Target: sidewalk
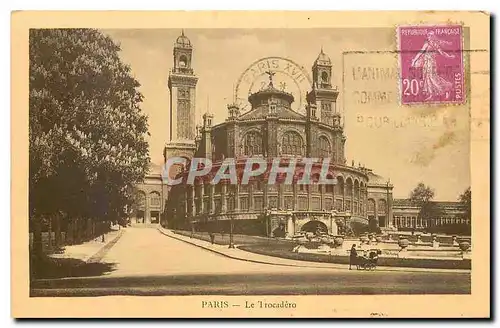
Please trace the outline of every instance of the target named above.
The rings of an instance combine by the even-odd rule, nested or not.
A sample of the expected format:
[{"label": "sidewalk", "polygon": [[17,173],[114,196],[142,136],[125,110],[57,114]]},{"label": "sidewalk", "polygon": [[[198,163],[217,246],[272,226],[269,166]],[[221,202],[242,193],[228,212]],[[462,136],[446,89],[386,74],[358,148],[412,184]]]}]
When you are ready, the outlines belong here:
[{"label": "sidewalk", "polygon": [[[234,249],[230,249],[227,245],[213,245],[209,242],[194,238],[192,238],[177,234],[160,226],[158,228],[159,232],[167,236],[219,254],[233,259],[263,264],[311,268],[323,268],[342,270],[348,270],[348,265],[340,264],[318,262],[302,261],[262,255],[245,251],[237,248],[236,244]],[[451,269],[410,268],[406,267],[387,267],[377,266],[377,271],[395,271],[418,272],[449,272],[466,273],[471,270]]]},{"label": "sidewalk", "polygon": [[105,235],[105,242],[102,242],[102,235],[94,239],[84,243],[76,245],[70,245],[64,246],[64,252],[61,254],[51,254],[50,257],[55,258],[68,258],[77,259],[89,263],[94,263],[99,262],[107,251],[117,242],[124,232],[126,228],[117,229],[119,228],[112,228],[112,230]]}]

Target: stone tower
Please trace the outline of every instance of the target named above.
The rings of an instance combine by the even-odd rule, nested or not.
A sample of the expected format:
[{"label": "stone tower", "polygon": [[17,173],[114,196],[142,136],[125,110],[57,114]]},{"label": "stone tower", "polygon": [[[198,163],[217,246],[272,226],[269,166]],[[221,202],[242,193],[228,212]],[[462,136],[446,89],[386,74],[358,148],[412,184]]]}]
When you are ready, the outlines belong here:
[{"label": "stone tower", "polygon": [[165,148],[165,160],[170,157],[177,156],[181,156],[191,158],[196,150],[195,140],[196,132],[195,120],[196,98],[196,86],[198,79],[194,73],[192,66],[193,47],[189,39],[184,34],[184,30],[182,33],[177,39],[174,45],[173,54],[173,69],[170,71],[168,79],[168,86],[170,94],[170,109],[169,122],[170,130],[169,141]]},{"label": "stone tower", "polygon": [[333,115],[337,113],[336,102],[338,95],[338,90],[332,87],[332,66],[330,58],[321,50],[321,51],[314,63],[312,68],[313,78],[313,91],[315,100],[319,113],[317,115],[320,121],[329,125],[333,125]]},{"label": "stone tower", "polygon": [[[335,132],[333,136],[332,155],[332,160],[336,163],[341,164],[345,164],[345,154],[344,150],[346,138],[344,134],[342,118],[340,111],[336,103],[339,92],[337,88],[332,85],[332,64],[330,58],[321,50],[312,67],[313,81],[313,89],[307,94],[308,107],[312,113],[308,116],[313,116],[321,122],[335,128]],[[315,115],[311,114],[315,111]]]}]

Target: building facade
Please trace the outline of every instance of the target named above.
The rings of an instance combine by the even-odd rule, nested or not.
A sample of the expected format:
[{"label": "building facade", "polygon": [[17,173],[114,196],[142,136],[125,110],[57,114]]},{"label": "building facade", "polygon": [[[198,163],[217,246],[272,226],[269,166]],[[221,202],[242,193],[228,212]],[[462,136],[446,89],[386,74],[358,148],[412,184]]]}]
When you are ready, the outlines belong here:
[{"label": "building facade", "polygon": [[[173,66],[168,77],[170,107],[169,118],[170,134],[163,153],[165,160],[173,156],[210,158],[216,170],[225,158],[235,158],[240,173],[247,158],[260,157],[270,162],[278,156],[286,163],[294,158],[299,163],[297,172],[301,173],[300,160],[305,157],[330,158],[329,178],[336,177],[337,185],[297,184],[295,176],[293,185],[278,184],[269,186],[264,175],[262,180],[251,180],[248,185],[220,183],[212,186],[208,181],[199,181],[195,186],[183,185],[168,187],[162,179],[162,167],[153,164],[143,183],[137,185],[137,199],[131,219],[132,224],[161,223],[173,228],[202,230],[229,231],[232,227],[236,233],[271,235],[278,229],[290,235],[302,230],[313,231],[319,228],[333,234],[344,233],[352,227],[366,227],[371,220],[383,230],[419,230],[470,233],[470,220],[463,217],[464,210],[459,202],[434,202],[438,209],[436,217],[425,220],[419,218],[419,208],[406,199],[393,199],[393,186],[389,180],[376,174],[370,169],[345,159],[346,136],[344,132],[342,113],[337,109],[336,103],[339,92],[331,83],[333,68],[329,57],[321,50],[312,67],[312,85],[306,96],[307,102],[304,114],[291,109],[295,97],[282,88],[277,89],[271,73],[266,87],[249,95],[250,110],[243,113],[236,103],[227,105],[227,119],[222,124],[214,124],[212,114],[204,113],[202,126],[195,127],[196,87],[198,79],[192,67],[194,48],[183,32],[177,39],[173,48]],[[185,168],[176,166],[170,173],[182,177],[187,175]]]},{"label": "building facade", "polygon": [[[342,114],[336,105],[339,90],[331,84],[333,66],[329,57],[321,50],[312,67],[312,85],[306,96],[305,114],[291,109],[295,97],[283,88],[277,89],[273,80],[273,72],[269,71],[269,81],[267,86],[247,96],[252,109],[242,114],[238,105],[234,103],[227,105],[228,116],[225,122],[215,125],[211,113],[203,114],[203,125],[193,132],[195,91],[197,79],[191,68],[193,48],[188,38],[182,33],[174,46],[174,67],[169,77],[169,87],[171,103],[171,139],[164,152],[165,159],[175,156],[211,158],[214,167],[218,167],[225,158],[236,158],[237,169],[241,171],[247,158],[259,157],[271,163],[274,158],[280,158],[285,163],[295,159],[300,172],[302,158],[328,158],[330,162],[328,177],[337,179],[336,185],[302,184],[282,184],[268,185],[265,180],[254,180],[247,184],[227,184],[223,182],[213,186],[207,181],[200,181],[194,186],[184,184],[173,186],[169,193],[166,211],[168,226],[175,228],[192,228],[200,230],[227,230],[232,227],[236,233],[271,235],[279,228],[291,236],[300,230],[314,231],[320,229],[333,234],[343,233],[356,225],[367,225],[369,220],[374,220],[382,228],[390,228],[392,224],[392,185],[369,169],[353,162],[349,163],[345,157],[346,136],[344,130]],[[187,177],[188,171],[179,167],[178,177]]]},{"label": "building facade", "polygon": [[471,224],[470,219],[464,216],[465,210],[463,206],[460,202],[444,201],[436,201],[432,203],[435,208],[436,214],[431,218],[426,219],[419,217],[420,208],[414,204],[408,199],[395,199],[393,206],[393,225],[399,230],[419,230],[433,232],[440,232],[459,233],[470,234]]},{"label": "building facade", "polygon": [[136,185],[136,199],[130,219],[130,224],[159,224],[163,216],[167,199],[168,191],[167,185],[163,183],[161,171],[161,166],[153,164],[151,164],[150,170],[141,184]]}]

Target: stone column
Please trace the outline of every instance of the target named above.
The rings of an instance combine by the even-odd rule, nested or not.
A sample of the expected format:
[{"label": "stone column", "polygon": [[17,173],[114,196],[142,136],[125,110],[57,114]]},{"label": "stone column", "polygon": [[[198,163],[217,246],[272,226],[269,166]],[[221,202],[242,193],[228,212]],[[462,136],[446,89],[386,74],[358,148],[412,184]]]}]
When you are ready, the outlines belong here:
[{"label": "stone column", "polygon": [[253,192],[253,183],[249,183],[248,186],[248,203],[249,211],[252,211],[254,209]]},{"label": "stone column", "polygon": [[327,210],[325,206],[325,200],[326,184],[324,184],[322,185],[318,185],[318,189],[319,187],[320,186],[321,186],[320,201],[321,201],[320,208],[322,210]]},{"label": "stone column", "polygon": [[357,216],[358,215],[359,215],[357,210],[355,211],[354,212],[355,195],[354,180],[352,183],[351,193],[350,197],[351,199],[350,212],[351,212],[353,216],[355,212]]},{"label": "stone column", "polygon": [[[332,188],[332,204],[334,210],[336,208],[335,205],[335,193],[336,185],[334,184]],[[328,209],[328,210],[332,210],[333,209]]]},{"label": "stone column", "polygon": [[277,185],[278,189],[278,208],[280,208],[284,210],[288,210],[285,208],[284,199],[284,185],[280,183],[280,184]]},{"label": "stone column", "polygon": [[235,187],[235,209],[233,209],[237,212],[239,211],[240,207],[240,201],[239,188],[239,184],[236,184]]},{"label": "stone column", "polygon": [[268,184],[261,181],[261,182],[263,185],[263,207],[265,208],[269,208],[268,201]]},{"label": "stone column", "polygon": [[309,183],[307,186],[306,184],[307,191],[307,195],[308,203],[307,207],[308,211],[311,211],[312,206],[311,205],[311,198],[312,200],[311,193],[311,189]]},{"label": "stone column", "polygon": [[202,183],[200,186],[200,195],[199,193],[200,204],[199,211],[200,209],[200,214],[203,214],[204,212],[204,186]]},{"label": "stone column", "polygon": [[190,207],[189,209],[191,216],[194,216],[196,214],[195,211],[195,203],[194,205],[195,199],[195,189],[194,185],[190,187],[190,192],[191,200],[189,206]]},{"label": "stone column", "polygon": [[297,184],[293,184],[293,210],[297,210],[298,209],[297,200],[298,202],[297,195]]},{"label": "stone column", "polygon": [[390,193],[387,201],[388,207],[387,212],[387,217],[390,223],[389,222],[389,227],[392,227],[393,225],[393,198],[392,193]]},{"label": "stone column", "polygon": [[342,203],[343,209],[342,207],[342,212],[345,212],[346,204],[346,180],[344,180],[343,183],[344,183],[343,188],[342,199]]},{"label": "stone column", "polygon": [[223,182],[222,187],[221,202],[222,212],[225,213],[227,212],[227,203],[226,199],[227,189],[227,185],[224,183]]},{"label": "stone column", "polygon": [[366,213],[368,209],[368,189],[366,186],[366,197],[365,195],[366,199],[366,207],[365,205],[366,209]]},{"label": "stone column", "polygon": [[330,233],[334,235],[338,235],[338,229],[337,224],[335,220],[335,217],[331,216],[330,219]]},{"label": "stone column", "polygon": [[293,218],[290,214],[287,218],[287,231],[289,236],[292,237],[295,233],[295,229],[293,221]]},{"label": "stone column", "polygon": [[212,185],[210,186],[209,197],[210,209],[209,214],[211,214],[215,213],[215,209],[214,194],[214,185]]}]

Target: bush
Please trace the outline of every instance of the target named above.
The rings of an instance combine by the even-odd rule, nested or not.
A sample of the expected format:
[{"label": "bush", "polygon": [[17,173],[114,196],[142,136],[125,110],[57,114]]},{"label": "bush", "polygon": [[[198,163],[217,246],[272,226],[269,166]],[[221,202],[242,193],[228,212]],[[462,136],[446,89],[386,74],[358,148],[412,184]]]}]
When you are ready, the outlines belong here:
[{"label": "bush", "polygon": [[353,221],[352,223],[351,221],[351,228],[354,234],[354,235],[358,236],[366,233],[369,231],[368,226],[368,225],[357,221]]}]

